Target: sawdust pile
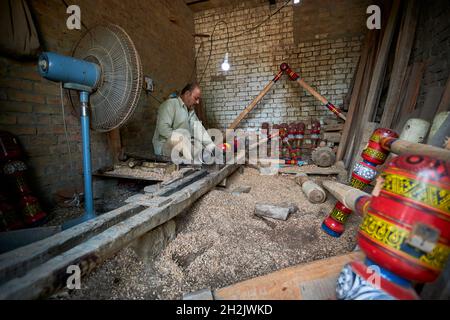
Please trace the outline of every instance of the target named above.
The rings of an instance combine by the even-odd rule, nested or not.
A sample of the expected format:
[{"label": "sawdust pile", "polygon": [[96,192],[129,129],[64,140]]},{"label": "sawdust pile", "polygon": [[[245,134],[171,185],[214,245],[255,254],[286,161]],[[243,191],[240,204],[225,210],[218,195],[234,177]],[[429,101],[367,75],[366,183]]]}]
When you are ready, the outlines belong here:
[{"label": "sawdust pile", "polygon": [[[330,195],[324,204],[316,205],[309,203],[292,176],[261,176],[256,169],[246,168],[243,174],[236,173],[229,181],[229,186],[225,189],[215,189],[204,196],[189,210],[176,218],[178,235],[151,264],[143,264],[131,249],[125,249],[84,280],[83,289],[70,294],[67,298],[80,299],[102,298],[111,299],[181,299],[183,294],[206,288],[216,289],[278,270],[287,267],[346,253],[354,249],[356,242],[356,232],[360,219],[356,215],[352,215],[347,224],[347,230],[341,238],[337,239],[326,235],[319,227],[334,205],[335,201]],[[293,202],[299,207],[299,211],[289,217],[287,221],[281,221],[256,217],[253,213],[256,202],[272,203]],[[230,192],[241,186],[251,186],[251,192],[235,195]]]}]

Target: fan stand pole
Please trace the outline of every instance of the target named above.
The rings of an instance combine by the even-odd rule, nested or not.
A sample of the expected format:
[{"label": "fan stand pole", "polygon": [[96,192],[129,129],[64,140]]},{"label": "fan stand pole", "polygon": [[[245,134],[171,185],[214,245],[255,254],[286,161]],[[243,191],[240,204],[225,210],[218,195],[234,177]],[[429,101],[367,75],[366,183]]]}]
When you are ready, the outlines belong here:
[{"label": "fan stand pole", "polygon": [[92,185],[90,143],[90,135],[89,130],[90,130],[88,109],[89,93],[84,91],[80,91],[81,113],[81,131],[82,137],[83,159],[84,188],[85,208],[85,214],[79,218],[69,221],[63,224],[63,229],[67,229],[96,217],[94,210],[93,199],[93,190]]}]

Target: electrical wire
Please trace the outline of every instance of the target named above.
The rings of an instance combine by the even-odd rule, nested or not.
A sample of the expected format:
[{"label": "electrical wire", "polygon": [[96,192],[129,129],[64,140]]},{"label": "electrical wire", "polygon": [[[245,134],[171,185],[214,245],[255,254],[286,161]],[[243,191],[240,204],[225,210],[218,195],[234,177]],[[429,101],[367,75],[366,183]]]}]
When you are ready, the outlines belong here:
[{"label": "electrical wire", "polygon": [[197,65],[197,62],[199,54],[200,53],[203,46],[203,42],[200,42],[200,45],[196,52],[194,62],[193,70],[192,70],[190,78],[189,78],[191,82],[194,80],[194,76]]},{"label": "electrical wire", "polygon": [[224,23],[226,27],[227,33],[227,46],[226,44],[227,51],[228,53],[229,43],[229,38],[230,40],[229,33],[228,24],[223,20],[221,20],[217,22],[214,27],[210,37],[210,49],[208,59],[203,72],[198,82],[200,84],[206,71],[210,61],[212,52],[213,41],[213,37],[217,27],[219,24]]},{"label": "electrical wire", "polygon": [[236,38],[248,33],[258,28],[262,25],[264,24],[275,15],[278,13],[291,2],[291,0],[287,0],[282,6],[272,13],[264,20],[258,24],[254,26],[249,28],[250,29],[245,30],[239,34],[232,36],[232,38]]},{"label": "electrical wire", "polygon": [[[71,150],[69,140],[68,134],[67,125],[65,117],[65,109],[64,102],[63,85],[61,81],[60,83],[60,95],[61,101],[62,117],[65,135],[66,142],[68,150],[70,167],[72,174],[74,171],[74,164]],[[79,192],[75,192],[72,199],[69,204],[74,205],[78,207],[80,205],[80,201],[78,193]]]},{"label": "electrical wire", "polygon": [[163,101],[162,101],[152,94],[150,93],[147,94],[150,96],[155,100],[161,104]]},{"label": "electrical wire", "polygon": [[[199,79],[198,83],[200,84],[202,80],[210,61],[212,53],[213,36],[217,26],[221,23],[225,23],[227,27],[227,51],[228,53],[229,40],[232,39],[237,38],[241,36],[249,33],[263,25],[284,8],[291,2],[291,0],[287,0],[285,3],[272,13],[265,19],[256,25],[251,27],[236,35],[232,35],[231,38],[228,32],[228,27],[227,23],[223,20],[218,21],[215,25],[211,34],[210,39],[210,48],[207,62],[200,78]],[[200,51],[200,50],[198,50],[195,58],[194,69],[195,71],[197,59]],[[199,48],[200,49],[202,46],[203,41]]]}]

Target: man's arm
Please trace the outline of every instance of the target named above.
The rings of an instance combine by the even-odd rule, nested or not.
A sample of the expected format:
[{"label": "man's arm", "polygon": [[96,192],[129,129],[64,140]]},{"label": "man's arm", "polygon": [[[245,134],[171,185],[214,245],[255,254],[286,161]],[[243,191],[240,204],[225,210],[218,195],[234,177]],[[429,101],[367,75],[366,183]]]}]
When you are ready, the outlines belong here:
[{"label": "man's arm", "polygon": [[171,137],[173,130],[172,126],[174,115],[175,117],[175,111],[173,105],[168,101],[167,101],[160,105],[160,106],[158,110],[157,125],[158,131],[160,136],[165,137],[163,138],[168,139]]},{"label": "man's arm", "polygon": [[204,147],[211,146],[209,147],[214,147],[214,143],[204,127],[200,121],[194,111],[190,119],[191,123],[191,128],[194,128],[194,125],[198,125],[197,129],[196,131],[195,129],[193,134],[195,139],[201,142]]}]

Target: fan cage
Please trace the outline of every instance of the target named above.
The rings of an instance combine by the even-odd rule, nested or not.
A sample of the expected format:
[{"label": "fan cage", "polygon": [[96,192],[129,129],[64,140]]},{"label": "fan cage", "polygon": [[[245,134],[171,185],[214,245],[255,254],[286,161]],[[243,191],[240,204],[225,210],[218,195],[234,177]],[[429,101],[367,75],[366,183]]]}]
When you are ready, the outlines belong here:
[{"label": "fan cage", "polygon": [[[133,114],[138,104],[143,83],[142,65],[137,51],[131,39],[124,29],[115,24],[97,25],[88,31],[77,43],[72,53],[73,57],[97,63],[101,69],[101,79],[98,85],[90,95],[89,107],[91,129],[100,132],[107,132],[118,128],[125,124]],[[69,90],[69,99],[75,112],[79,109],[79,93],[73,90]]]}]

